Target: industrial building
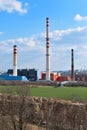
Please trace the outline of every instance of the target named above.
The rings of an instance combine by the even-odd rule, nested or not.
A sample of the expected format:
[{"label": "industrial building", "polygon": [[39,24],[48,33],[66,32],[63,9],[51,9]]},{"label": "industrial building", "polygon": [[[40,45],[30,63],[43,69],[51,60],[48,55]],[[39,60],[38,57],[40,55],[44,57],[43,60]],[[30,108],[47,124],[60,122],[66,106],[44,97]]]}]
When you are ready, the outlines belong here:
[{"label": "industrial building", "polygon": [[86,81],[87,83],[87,71],[82,71],[84,72],[76,72],[75,75],[75,80],[78,81]]},{"label": "industrial building", "polygon": [[17,69],[17,47],[15,44],[13,47],[13,69],[8,69],[7,71],[7,75],[5,76],[6,75],[2,76],[4,75],[1,76],[5,78],[2,79],[6,79],[9,80],[7,79],[11,80],[14,79],[12,80],[17,80],[18,77],[18,80],[22,78],[26,77],[26,79],[28,79],[30,81],[36,81],[37,79],[37,70],[33,69]]},{"label": "industrial building", "polygon": [[0,75],[0,80],[4,80],[15,81],[28,81],[28,79],[24,76],[19,76],[7,75]]},{"label": "industrial building", "polygon": [[[55,72],[51,72],[50,75],[50,80],[55,81],[61,82],[64,81],[71,81],[71,80],[70,76],[64,75],[59,74],[61,73]],[[41,80],[46,80],[46,72],[41,72]]]},{"label": "industrial building", "polygon": [[[17,75],[20,76],[26,76],[29,81],[36,81],[38,76],[37,75],[37,70],[35,69],[17,69]],[[7,73],[8,75],[12,75],[13,73],[13,69],[8,69]]]}]

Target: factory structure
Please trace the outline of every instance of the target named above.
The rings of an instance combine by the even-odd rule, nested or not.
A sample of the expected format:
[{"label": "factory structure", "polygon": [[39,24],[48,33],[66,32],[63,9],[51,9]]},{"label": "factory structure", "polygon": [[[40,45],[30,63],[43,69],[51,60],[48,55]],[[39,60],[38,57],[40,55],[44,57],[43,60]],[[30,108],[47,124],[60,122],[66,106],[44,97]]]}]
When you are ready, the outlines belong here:
[{"label": "factory structure", "polygon": [[[49,23],[49,19],[47,16],[46,21],[46,71],[41,72],[40,76],[40,80],[51,81],[49,80],[57,82],[70,81],[87,81],[87,73],[84,74],[80,73],[75,73],[74,68],[74,49],[71,49],[71,70],[70,74],[62,74],[57,71],[55,72],[56,71],[51,71],[50,68],[50,37],[49,33],[50,33],[49,29],[50,27]],[[37,79],[38,81],[37,70],[33,68],[34,69],[18,69],[17,64],[17,45],[14,45],[13,48],[13,69],[8,69],[6,74],[1,74],[0,76],[0,80],[15,80],[30,81],[37,81]]]},{"label": "factory structure", "polygon": [[8,69],[6,74],[1,74],[0,76],[0,80],[8,80],[13,81],[11,80],[20,81],[36,81],[38,77],[37,76],[37,70],[35,69],[17,69],[17,45],[14,45],[13,48],[13,69]]},{"label": "factory structure", "polygon": [[17,45],[14,45],[13,48],[13,69],[8,69],[6,74],[1,74],[0,76],[0,80],[9,80],[22,81],[36,81],[37,79],[37,70],[35,69],[17,69]]},{"label": "factory structure", "polygon": [[[38,78],[37,74],[37,70],[35,69],[17,69],[17,75],[20,76],[24,76],[30,81],[36,81]],[[8,75],[12,75],[13,73],[13,69],[8,69],[7,73]]]},{"label": "factory structure", "polygon": [[27,77],[23,75],[24,76],[20,75],[17,75],[17,46],[15,44],[13,47],[13,67],[12,71],[13,71],[11,75],[7,74],[9,73],[5,74],[1,74],[0,76],[0,80],[4,80],[15,81],[28,81]]},{"label": "factory structure", "polygon": [[[71,81],[71,80],[70,76],[62,75],[60,73],[56,72],[51,72],[50,75],[50,80],[53,81],[63,82],[64,81]],[[41,80],[46,80],[46,72],[41,72]]]}]

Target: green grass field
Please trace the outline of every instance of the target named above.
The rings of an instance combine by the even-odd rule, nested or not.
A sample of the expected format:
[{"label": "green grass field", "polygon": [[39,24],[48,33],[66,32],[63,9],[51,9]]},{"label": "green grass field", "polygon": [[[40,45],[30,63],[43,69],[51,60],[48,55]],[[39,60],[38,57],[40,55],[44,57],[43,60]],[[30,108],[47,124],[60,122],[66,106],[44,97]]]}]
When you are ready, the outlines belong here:
[{"label": "green grass field", "polygon": [[46,87],[48,88],[32,88],[30,89],[31,95],[36,96],[42,97],[53,98],[65,99],[68,100],[68,99],[73,100],[79,100],[77,101],[83,100],[87,100],[87,88],[85,88],[77,87],[79,88],[73,87],[74,88],[70,87],[71,88],[67,87],[56,88],[52,88]]},{"label": "green grass field", "polygon": [[[52,87],[42,87],[38,88],[30,87],[32,88],[28,88],[28,95],[40,97],[55,98],[63,99],[67,100],[71,99],[69,100],[73,100],[80,101],[87,100],[87,88],[85,87],[60,87],[56,88]],[[11,86],[10,87],[6,86],[0,86],[0,93],[8,93],[17,94],[18,91],[17,90],[18,87],[14,86],[15,87]]]}]

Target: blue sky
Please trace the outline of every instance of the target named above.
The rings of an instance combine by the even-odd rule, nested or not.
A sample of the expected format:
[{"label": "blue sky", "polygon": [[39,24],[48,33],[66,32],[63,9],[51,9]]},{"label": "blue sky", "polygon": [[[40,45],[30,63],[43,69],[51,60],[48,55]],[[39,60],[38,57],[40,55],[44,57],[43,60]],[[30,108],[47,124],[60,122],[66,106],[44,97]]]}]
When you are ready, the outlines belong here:
[{"label": "blue sky", "polygon": [[49,17],[50,21],[50,54],[51,54],[50,58],[51,66],[50,64],[51,70],[51,71],[66,70],[70,70],[71,68],[71,51],[72,47],[74,49],[75,65],[75,69],[86,69],[87,65],[87,12],[87,0],[0,0],[0,62],[0,69],[1,71],[5,71],[10,68],[13,68],[13,44],[17,45],[18,51],[18,68],[34,68],[38,70],[40,73],[40,71],[44,71],[46,67],[46,56],[45,58],[46,50],[45,46],[46,44],[45,38],[46,32],[45,34],[46,28],[46,17]]}]

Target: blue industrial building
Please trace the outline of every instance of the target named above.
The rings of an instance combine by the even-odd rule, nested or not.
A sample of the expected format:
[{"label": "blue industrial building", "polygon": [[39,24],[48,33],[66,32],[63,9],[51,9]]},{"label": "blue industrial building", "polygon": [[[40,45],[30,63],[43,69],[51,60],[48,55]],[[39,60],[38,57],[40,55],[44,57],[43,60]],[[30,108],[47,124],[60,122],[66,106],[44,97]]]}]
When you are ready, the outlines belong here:
[{"label": "blue industrial building", "polygon": [[6,75],[0,75],[0,80],[4,80],[17,81],[27,81],[29,80],[25,77],[27,76],[18,76]]}]

